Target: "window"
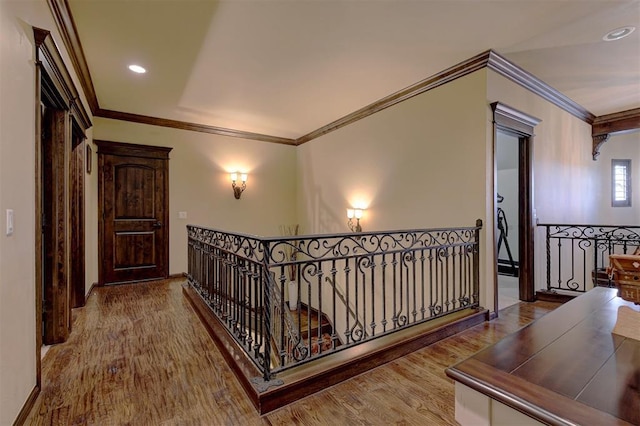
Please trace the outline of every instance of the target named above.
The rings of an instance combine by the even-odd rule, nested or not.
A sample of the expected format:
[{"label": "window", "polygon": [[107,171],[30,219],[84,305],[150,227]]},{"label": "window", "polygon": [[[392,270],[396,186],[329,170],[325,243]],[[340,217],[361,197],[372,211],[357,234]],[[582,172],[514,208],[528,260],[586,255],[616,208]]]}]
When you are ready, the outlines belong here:
[{"label": "window", "polygon": [[620,159],[612,159],[612,207],[631,207],[631,160],[627,159],[622,160]]}]

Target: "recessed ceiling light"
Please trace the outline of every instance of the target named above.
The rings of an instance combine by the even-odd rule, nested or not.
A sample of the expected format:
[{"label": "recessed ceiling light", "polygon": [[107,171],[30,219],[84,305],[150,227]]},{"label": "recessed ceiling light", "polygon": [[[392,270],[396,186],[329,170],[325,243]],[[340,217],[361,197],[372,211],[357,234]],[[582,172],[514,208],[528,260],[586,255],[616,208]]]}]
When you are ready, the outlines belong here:
[{"label": "recessed ceiling light", "polygon": [[608,32],[608,33],[603,36],[603,41],[612,41],[619,40],[631,34],[636,28],[632,26],[625,26]]},{"label": "recessed ceiling light", "polygon": [[136,73],[146,73],[146,69],[138,65],[129,65],[128,69],[129,68],[132,71]]}]

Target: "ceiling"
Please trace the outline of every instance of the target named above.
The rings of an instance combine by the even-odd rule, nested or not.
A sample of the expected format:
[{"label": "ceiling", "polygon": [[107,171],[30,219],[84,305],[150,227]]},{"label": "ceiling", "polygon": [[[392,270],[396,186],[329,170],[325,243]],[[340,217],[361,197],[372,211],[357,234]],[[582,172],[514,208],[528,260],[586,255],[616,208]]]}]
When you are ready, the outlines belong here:
[{"label": "ceiling", "polygon": [[[99,104],[104,109],[295,139],[491,48],[598,116],[640,107],[640,1],[598,0],[413,0],[255,0],[251,1],[147,0],[68,0]],[[639,28],[624,39],[607,43],[601,39],[607,31],[630,25]],[[126,68],[133,63],[146,67],[147,74],[134,74]]]}]

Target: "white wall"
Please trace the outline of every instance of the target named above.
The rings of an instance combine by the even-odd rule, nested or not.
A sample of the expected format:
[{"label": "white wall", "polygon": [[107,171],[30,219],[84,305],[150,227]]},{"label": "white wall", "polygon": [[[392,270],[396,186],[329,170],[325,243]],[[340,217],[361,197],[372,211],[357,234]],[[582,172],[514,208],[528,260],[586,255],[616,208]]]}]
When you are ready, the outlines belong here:
[{"label": "white wall", "polygon": [[[305,233],[323,233],[348,232],[346,209],[352,206],[367,208],[361,222],[364,231],[453,226],[473,226],[478,218],[486,222],[489,176],[493,174],[493,166],[488,168],[489,143],[487,130],[486,97],[486,70],[481,70],[453,82],[417,96],[298,147],[298,199],[299,219]],[[486,285],[487,279],[493,275],[493,266],[481,258],[481,304],[488,306],[487,301],[492,300],[493,288]],[[485,245],[481,250],[482,256],[493,251],[492,246],[484,229],[481,237]]]},{"label": "white wall", "polygon": [[[296,222],[295,198],[296,194],[295,147],[291,146],[200,133],[100,118],[95,118],[93,135],[96,140],[103,140],[159,146],[173,148],[169,155],[170,274],[187,273],[187,242],[186,225],[190,224],[262,236],[278,236],[280,224],[290,225]],[[229,173],[236,170],[245,171],[249,174],[246,189],[239,200],[234,199]],[[177,218],[180,211],[187,211],[187,220]],[[92,190],[97,192],[97,179]]]},{"label": "white wall", "polygon": [[[597,224],[628,225],[640,226],[640,131],[613,136],[600,147],[600,154],[594,164],[597,177],[596,201],[597,209],[597,215],[592,223]],[[632,195],[631,207],[611,207],[611,159],[631,159]]]}]

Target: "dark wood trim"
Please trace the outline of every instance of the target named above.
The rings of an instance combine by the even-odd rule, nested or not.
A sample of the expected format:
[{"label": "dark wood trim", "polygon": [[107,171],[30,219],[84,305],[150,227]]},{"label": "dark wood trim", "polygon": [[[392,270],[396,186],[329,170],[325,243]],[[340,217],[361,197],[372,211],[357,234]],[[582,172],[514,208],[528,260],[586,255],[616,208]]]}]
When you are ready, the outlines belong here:
[{"label": "dark wood trim", "polygon": [[612,333],[619,308],[634,305],[617,297],[617,289],[596,287],[463,361],[445,370],[448,376],[485,395],[546,424],[561,425],[591,424],[604,425],[639,424],[640,413],[637,409],[638,397],[632,390],[637,382],[635,375],[638,366],[633,356],[640,350],[640,342]]},{"label": "dark wood trim", "polygon": [[[535,255],[535,227],[533,211],[533,148],[534,128],[541,120],[509,106],[499,102],[495,102],[490,105],[493,111],[494,131],[494,147],[493,151],[494,163],[494,180],[497,172],[495,149],[495,141],[497,137],[497,132],[501,131],[518,137],[519,142],[519,163],[518,167],[519,217],[518,235],[519,241],[519,300],[530,301],[535,301],[534,261]],[[497,265],[498,261],[497,244],[497,217],[494,216],[494,264],[496,268],[494,272],[494,298],[495,310],[498,311],[498,288]],[[497,189],[494,181],[494,212],[497,204]]]},{"label": "dark wood trim", "polygon": [[99,107],[91,76],[74,20],[68,6],[67,0],[48,0],[48,3],[70,58],[90,107],[91,112],[95,114]]},{"label": "dark wood trim", "polygon": [[143,115],[124,112],[101,109],[95,112],[95,116],[105,118],[144,124],[178,129],[218,135],[274,143],[289,145],[296,145],[296,141],[292,139],[225,128],[176,120],[160,118]]},{"label": "dark wood trim", "polygon": [[491,49],[489,56],[487,67],[492,70],[534,93],[583,121],[592,124],[596,116],[560,92],[528,72],[508,60]]},{"label": "dark wood trim", "polygon": [[531,302],[535,300],[535,269],[534,265],[535,253],[535,226],[533,210],[534,208],[533,199],[534,195],[533,188],[533,134],[519,138],[519,212],[519,246],[519,263],[520,295],[521,300]]},{"label": "dark wood trim", "polygon": [[86,293],[85,298],[85,305],[86,303],[94,290],[95,287],[99,285],[98,284],[97,282],[93,282],[88,292]]},{"label": "dark wood trim", "polygon": [[42,303],[43,293],[42,288],[43,272],[42,251],[43,247],[42,232],[42,223],[41,218],[43,209],[42,196],[42,110],[41,102],[42,92],[41,76],[42,74],[40,65],[37,61],[35,69],[35,102],[35,145],[34,149],[35,153],[34,167],[35,177],[35,272],[35,285],[36,337],[36,387],[41,388],[41,354],[43,327],[42,324]]},{"label": "dark wood trim", "polygon": [[[577,402],[563,395],[551,391],[494,368],[474,359],[470,359],[465,362],[464,368],[460,367],[446,370],[446,374],[451,378],[545,424],[567,426],[580,424],[605,425],[631,425],[611,415]],[[547,409],[541,409],[539,405],[561,407],[562,411],[561,415],[554,414]],[[517,390],[518,395],[504,392],[499,387],[508,387]]]},{"label": "dark wood trim", "polygon": [[183,273],[171,274],[168,277],[168,279],[176,279],[187,278],[187,273],[185,272],[181,272]]},{"label": "dark wood trim", "polygon": [[130,157],[135,157],[159,159],[169,159],[169,153],[174,148],[168,147],[164,147],[116,142],[101,140],[94,140],[93,142],[98,148],[98,154],[116,155]]},{"label": "dark wood trim", "polygon": [[192,131],[291,145],[300,145],[366,117],[412,97],[486,67],[509,79],[589,124],[594,122],[595,116],[587,110],[560,92],[492,50],[488,50],[358,110],[296,139],[285,138],[174,120],[108,110],[100,108],[75,24],[66,0],[48,0],[49,4],[83,88],[94,115],[100,117]]},{"label": "dark wood trim", "polygon": [[447,316],[402,332],[382,337],[370,342],[340,351],[308,364],[279,373],[276,378],[283,381],[283,385],[271,387],[260,393],[251,382],[251,378],[261,377],[260,372],[246,355],[237,345],[226,329],[203,301],[198,293],[187,283],[183,285],[183,293],[198,315],[214,341],[221,350],[227,362],[236,375],[248,397],[261,414],[267,413],[304,397],[320,391],[369,370],[486,321],[489,317],[489,312],[482,308],[476,310],[470,309]]},{"label": "dark wood trim", "polygon": [[83,132],[83,137],[85,131],[92,126],[91,120],[82,102],[79,101],[80,96],[66,67],[59,50],[56,45],[48,30],[33,27],[34,35],[34,39],[36,43],[36,61],[40,64],[44,71],[42,75],[44,79],[43,84],[52,84],[56,90],[50,90],[51,93],[56,93],[58,98],[54,103],[58,105],[62,102],[65,110],[70,110]]},{"label": "dark wood trim", "polygon": [[575,298],[575,295],[571,295],[559,293],[554,291],[542,290],[536,292],[536,300],[546,301],[551,302],[565,303]]},{"label": "dark wood trim", "polygon": [[225,360],[238,379],[246,394],[257,409],[259,409],[259,403],[258,394],[250,380],[253,377],[260,377],[260,372],[242,350],[238,348],[230,335],[229,337],[226,329],[211,312],[199,295],[188,283],[183,285],[183,293],[200,319],[208,333],[219,348]]},{"label": "dark wood trim", "polygon": [[[13,425],[24,425],[29,415],[33,408],[38,397],[40,393],[40,386],[36,385],[32,390],[15,420]],[[40,351],[40,348],[37,349]]]},{"label": "dark wood trim", "polygon": [[593,160],[596,160],[600,153],[599,151],[603,143],[607,142],[612,135],[628,133],[640,130],[640,108],[620,112],[597,117],[592,126],[592,152]]},{"label": "dark wood trim", "polygon": [[367,117],[375,113],[404,101],[418,95],[470,74],[487,66],[491,51],[486,51],[410,86],[397,92],[387,96],[375,102],[303,136],[296,140],[297,145],[305,143],[352,123]]},{"label": "dark wood trim", "polygon": [[503,103],[495,102],[491,104],[491,106],[494,113],[494,121],[500,125],[500,126],[515,130],[526,135],[533,135],[533,128],[541,122],[541,120],[528,114],[522,112]]},{"label": "dark wood trim", "polygon": [[69,162],[69,217],[70,239],[70,270],[71,308],[85,306],[85,268],[85,183],[86,157],[85,152],[90,148],[85,139],[80,136],[77,126],[73,126],[73,118],[70,122],[71,130],[71,147]]}]

